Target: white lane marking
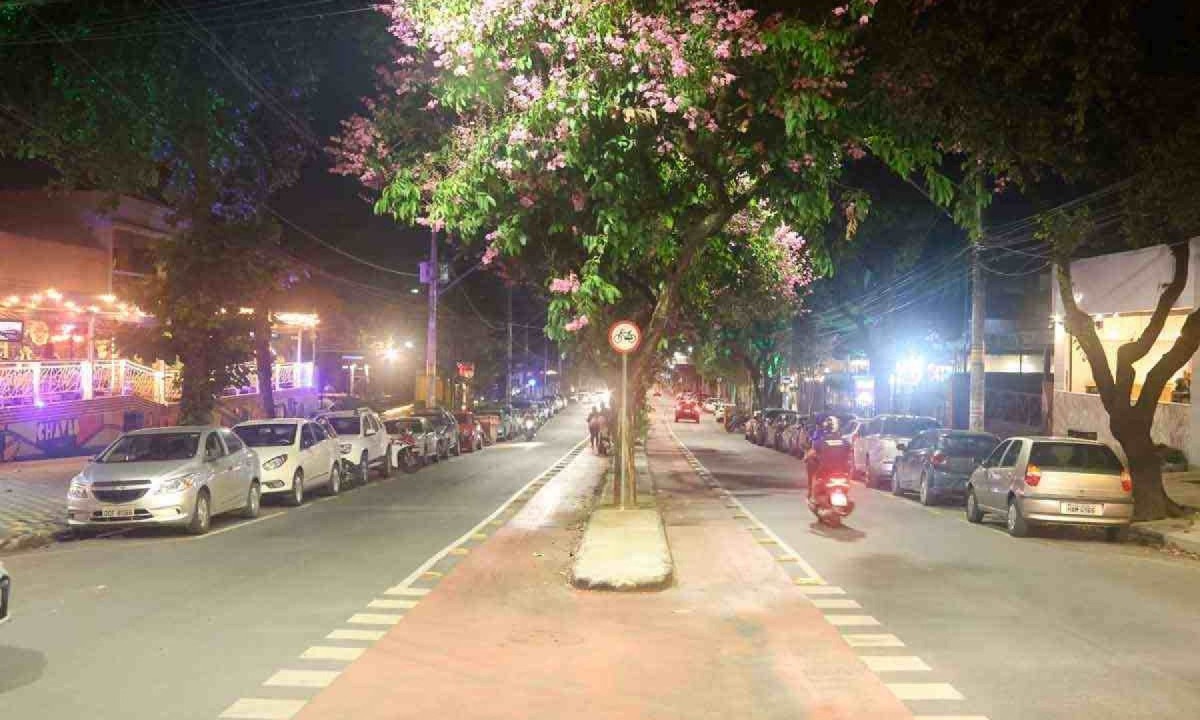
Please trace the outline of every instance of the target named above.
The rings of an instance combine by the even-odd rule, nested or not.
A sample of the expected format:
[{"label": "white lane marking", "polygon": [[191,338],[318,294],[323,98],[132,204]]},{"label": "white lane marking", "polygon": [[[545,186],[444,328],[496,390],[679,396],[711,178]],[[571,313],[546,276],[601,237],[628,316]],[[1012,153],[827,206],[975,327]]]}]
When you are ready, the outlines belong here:
[{"label": "white lane marking", "polygon": [[[731,495],[727,498],[736,506],[738,510],[753,522],[760,530],[764,534],[773,541],[789,556],[795,558],[795,562],[807,576],[805,579],[816,584],[824,584],[825,582],[818,572],[791,546],[774,532],[735,497]],[[696,463],[703,472],[705,477],[720,486],[719,480],[701,463],[697,460],[691,450],[687,447],[670,426],[664,423],[665,426],[683,452],[686,458]]]},{"label": "white lane marking", "polygon": [[451,551],[470,539],[472,535],[481,532],[487,525],[504,512],[533,486],[551,474],[557,472],[553,467],[565,461],[575,452],[588,443],[588,439],[581,440],[556,461],[514,493],[490,515],[465,533],[429,558],[399,583],[389,590],[385,594],[397,594],[411,585],[438,562],[451,553]]},{"label": "white lane marking", "polygon": [[341,673],[337,671],[325,671],[291,670],[285,669],[277,672],[262,685],[267,686],[321,688],[328,686]]},{"label": "white lane marking", "polygon": [[964,698],[950,683],[885,683],[886,687],[898,698],[902,700],[963,700]]},{"label": "white lane marking", "polygon": [[358,647],[312,646],[303,652],[300,656],[303,659],[353,661],[362,655],[366,648]]},{"label": "white lane marking", "polygon": [[920,715],[914,716],[913,720],[989,720],[988,716],[980,715]]},{"label": "white lane marking", "polygon": [[430,589],[426,588],[417,588],[396,586],[388,589],[383,593],[386,595],[395,595],[415,597],[422,597],[430,593]]},{"label": "white lane marking", "polygon": [[836,627],[844,627],[880,626],[879,621],[873,617],[868,615],[825,615],[825,620]]},{"label": "white lane marking", "polygon": [[412,600],[396,599],[374,599],[368,605],[369,608],[389,609],[408,609],[416,607],[417,602]]},{"label": "white lane marking", "polygon": [[930,667],[918,657],[914,656],[859,656],[861,660],[874,672],[908,672],[931,671]]},{"label": "white lane marking", "polygon": [[340,640],[377,641],[385,635],[387,631],[379,630],[340,629],[330,632],[325,639]]},{"label": "white lane marking", "polygon": [[178,539],[177,541],[185,542],[205,540],[235,530],[247,527],[276,518],[285,516],[288,513],[282,509],[273,513],[262,515],[260,517],[235,523],[223,528],[212,530],[202,535],[197,535]]},{"label": "white lane marking", "polygon": [[819,609],[861,609],[861,605],[856,601],[851,599],[837,598],[819,598],[811,600],[812,604]]},{"label": "white lane marking", "polygon": [[854,634],[845,634],[842,636],[849,646],[854,647],[904,647],[904,643],[896,636],[892,634],[881,634],[858,633]]},{"label": "white lane marking", "polygon": [[845,590],[837,586],[823,585],[811,585],[809,586],[799,586],[798,589],[801,593],[808,596],[819,595],[845,595]]},{"label": "white lane marking", "polygon": [[253,698],[241,698],[224,711],[219,717],[242,720],[290,720],[305,704],[306,700],[296,700]]},{"label": "white lane marking", "polygon": [[357,613],[349,618],[347,622],[351,624],[378,625],[395,625],[402,619],[403,615],[362,613]]}]

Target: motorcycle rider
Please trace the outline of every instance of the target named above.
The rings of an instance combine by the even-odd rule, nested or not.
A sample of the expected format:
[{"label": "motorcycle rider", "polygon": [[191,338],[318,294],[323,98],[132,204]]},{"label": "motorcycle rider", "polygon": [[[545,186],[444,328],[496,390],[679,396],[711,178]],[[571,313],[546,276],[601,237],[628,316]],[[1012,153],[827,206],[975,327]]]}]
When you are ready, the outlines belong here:
[{"label": "motorcycle rider", "polygon": [[810,446],[805,458],[808,481],[808,499],[820,499],[827,491],[826,482],[830,475],[840,470],[849,471],[850,445],[840,437],[838,419],[832,415],[827,415],[814,431],[810,438]]}]

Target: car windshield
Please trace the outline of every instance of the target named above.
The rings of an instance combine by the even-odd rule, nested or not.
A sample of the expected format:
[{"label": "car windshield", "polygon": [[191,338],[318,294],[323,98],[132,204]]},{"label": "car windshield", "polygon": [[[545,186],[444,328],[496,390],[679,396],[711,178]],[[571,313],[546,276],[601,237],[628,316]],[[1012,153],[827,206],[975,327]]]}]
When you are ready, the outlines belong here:
[{"label": "car windshield", "polygon": [[329,423],[339,435],[356,435],[360,434],[361,422],[361,418],[357,416],[351,417],[335,417],[326,418]]},{"label": "car windshield", "polygon": [[234,432],[247,445],[251,447],[285,447],[293,444],[296,437],[297,425],[288,423],[279,423],[277,424],[251,425],[235,427]]},{"label": "car windshield", "polygon": [[881,434],[903,437],[913,437],[921,432],[938,427],[938,422],[930,418],[888,418],[884,422]]},{"label": "car windshield", "polygon": [[201,434],[196,432],[160,433],[122,436],[99,458],[98,462],[106,463],[150,462],[192,459],[197,455]]},{"label": "car windshield", "polygon": [[985,458],[995,447],[999,442],[998,438],[990,435],[948,435],[942,439],[941,450],[946,454],[953,457],[970,457],[980,459]]},{"label": "car windshield", "polygon": [[1120,474],[1123,470],[1123,466],[1113,451],[1108,446],[1062,442],[1036,442],[1031,450],[1029,463],[1043,469],[1077,471],[1106,474]]},{"label": "car windshield", "polygon": [[394,435],[409,432],[419,432],[421,427],[421,421],[413,419],[397,419],[393,420],[385,420],[384,425],[387,432]]},{"label": "car windshield", "polygon": [[458,422],[464,424],[473,422],[474,418],[470,413],[455,413],[454,417],[455,417]]}]

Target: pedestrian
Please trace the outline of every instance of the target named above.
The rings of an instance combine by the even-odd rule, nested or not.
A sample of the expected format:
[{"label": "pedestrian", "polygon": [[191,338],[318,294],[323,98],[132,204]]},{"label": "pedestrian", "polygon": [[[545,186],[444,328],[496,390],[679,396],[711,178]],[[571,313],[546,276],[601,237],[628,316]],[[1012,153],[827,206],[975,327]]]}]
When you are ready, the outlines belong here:
[{"label": "pedestrian", "polygon": [[599,437],[600,425],[599,419],[601,415],[598,407],[593,406],[586,420],[588,426],[591,448],[596,451]]}]

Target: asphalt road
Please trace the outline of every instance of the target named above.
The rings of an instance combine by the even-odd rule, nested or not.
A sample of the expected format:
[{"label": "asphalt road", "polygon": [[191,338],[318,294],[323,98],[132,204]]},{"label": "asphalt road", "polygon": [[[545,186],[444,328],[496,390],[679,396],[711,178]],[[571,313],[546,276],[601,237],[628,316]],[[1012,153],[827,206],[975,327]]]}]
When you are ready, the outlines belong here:
[{"label": "asphalt road", "polygon": [[805,502],[803,465],[799,460],[746,442],[740,434],[726,434],[706,413],[700,425],[672,424],[674,431],[716,478],[832,585],[840,586],[872,616],[906,645],[896,651],[921,658],[932,670],[918,673],[889,673],[889,680],[947,681],[966,698],[960,704],[926,699],[908,703],[919,713],[983,716],[992,720],[1177,719],[1200,716],[1200,561],[1171,557],[1149,547],[1107,544],[1098,533],[1045,530],[1028,539],[1008,538],[998,517],[983,526],[968,525],[960,507],[923,508],[915,501],[855,485],[851,493],[858,506],[844,528],[831,530],[815,524]]},{"label": "asphalt road", "polygon": [[[46,718],[213,720],[237,698],[263,695],[262,683],[277,668],[289,666],[310,645],[339,643],[322,639],[390,585],[399,582],[439,551],[481,522],[531,479],[551,465],[586,434],[582,411],[574,406],[544,426],[534,441],[502,444],[405,475],[354,486],[336,498],[312,500],[300,508],[264,507],[263,517],[252,521],[215,519],[211,534],[194,538],[147,530],[55,546],[3,559],[15,583],[13,621],[0,629],[0,718],[18,720]],[[306,667],[321,669],[321,661],[310,661]]]}]

